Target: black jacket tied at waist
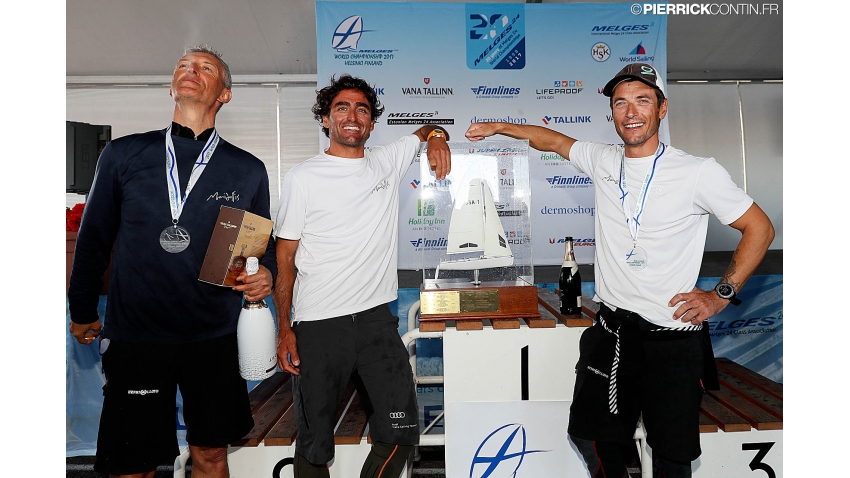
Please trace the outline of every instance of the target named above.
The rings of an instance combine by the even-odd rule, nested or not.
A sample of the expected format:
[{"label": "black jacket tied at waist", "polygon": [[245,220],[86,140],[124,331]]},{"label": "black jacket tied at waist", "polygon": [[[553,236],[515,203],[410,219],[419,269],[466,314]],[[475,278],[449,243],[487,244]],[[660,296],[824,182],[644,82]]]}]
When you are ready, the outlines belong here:
[{"label": "black jacket tied at waist", "polygon": [[667,328],[653,324],[634,312],[620,308],[615,311],[601,303],[597,317],[598,325],[615,337],[614,355],[610,365],[609,384],[609,409],[612,414],[620,414],[620,395],[622,390],[628,390],[624,383],[639,375],[644,366],[644,342],[650,341],[675,340],[699,334],[703,358],[703,373],[702,382],[705,389],[718,390],[719,386],[715,361],[707,324],[702,323],[698,325],[681,328]]}]

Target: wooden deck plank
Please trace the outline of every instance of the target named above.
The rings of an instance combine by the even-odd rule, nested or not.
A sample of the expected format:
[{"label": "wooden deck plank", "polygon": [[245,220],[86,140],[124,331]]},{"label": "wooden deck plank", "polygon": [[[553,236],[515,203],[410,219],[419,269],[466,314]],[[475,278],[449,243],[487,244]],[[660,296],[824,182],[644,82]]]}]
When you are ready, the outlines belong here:
[{"label": "wooden deck plank", "polygon": [[334,444],[359,444],[362,438],[368,422],[365,412],[360,401],[361,397],[359,393],[355,393],[352,397],[343,417],[334,433]]},{"label": "wooden deck plank", "polygon": [[699,429],[700,433],[710,433],[718,431],[718,426],[707,416],[701,411],[699,415]]},{"label": "wooden deck plank", "polygon": [[783,385],[773,381],[749,369],[726,358],[717,358],[716,361],[718,369],[722,369],[737,376],[754,386],[761,389],[779,399],[783,398]]},{"label": "wooden deck plank", "polygon": [[710,390],[706,393],[718,401],[718,402],[746,420],[752,427],[758,430],[775,430],[782,429],[782,421],[775,416],[749,401],[725,385],[721,384],[719,390]]},{"label": "wooden deck plank", "polygon": [[419,330],[423,332],[440,332],[446,330],[446,321],[420,321],[419,326]]},{"label": "wooden deck plank", "polygon": [[516,318],[511,319],[490,319],[493,329],[499,330],[516,329],[520,329],[520,320]]},{"label": "wooden deck plank", "polygon": [[254,427],[242,439],[232,443],[233,446],[256,446],[263,441],[264,438],[284,414],[292,405],[292,387],[283,386],[276,391],[274,395],[267,400],[253,416],[254,420]]},{"label": "wooden deck plank", "polygon": [[709,395],[704,395],[702,400],[701,411],[716,424],[722,430],[726,432],[743,431],[747,431],[752,430],[749,422],[724,406]]},{"label": "wooden deck plank", "polygon": [[538,303],[538,311],[542,316],[539,318],[523,318],[523,320],[529,328],[555,328],[558,320],[550,311]]},{"label": "wooden deck plank", "polygon": [[262,381],[253,389],[249,392],[249,403],[252,415],[257,412],[262,405],[275,394],[275,392],[287,382],[291,376],[288,372],[278,372]]},{"label": "wooden deck plank", "polygon": [[743,397],[781,420],[783,417],[783,400],[782,400],[742,379],[736,375],[730,373],[724,369],[718,368],[718,376],[720,383],[731,389]]},{"label": "wooden deck plank", "polygon": [[483,330],[483,320],[457,320],[455,328],[458,330]]},{"label": "wooden deck plank", "polygon": [[557,295],[551,291],[545,288],[538,288],[538,303],[550,312],[557,319],[566,326],[571,327],[588,327],[594,325],[590,317],[579,314],[564,315],[559,312],[559,300]]}]

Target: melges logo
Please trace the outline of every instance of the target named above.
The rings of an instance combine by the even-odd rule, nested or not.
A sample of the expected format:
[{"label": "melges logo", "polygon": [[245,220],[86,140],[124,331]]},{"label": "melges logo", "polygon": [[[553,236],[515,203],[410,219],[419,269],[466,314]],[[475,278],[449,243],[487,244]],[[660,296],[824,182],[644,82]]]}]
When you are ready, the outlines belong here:
[{"label": "melges logo", "polygon": [[613,36],[622,35],[648,34],[651,26],[651,24],[636,24],[632,25],[598,25],[591,28],[591,35],[609,35]]},{"label": "melges logo", "polygon": [[576,175],[569,177],[556,175],[554,176],[545,178],[552,188],[558,188],[562,189],[573,188],[586,188],[593,185],[592,181],[589,177],[581,175]]},{"label": "melges logo", "polygon": [[545,125],[554,124],[562,124],[585,123],[591,123],[591,115],[586,115],[584,116],[544,116],[541,120]]},{"label": "melges logo", "polygon": [[492,87],[483,85],[480,85],[476,87],[469,87],[477,99],[506,99],[518,97],[521,91],[520,87],[507,86],[501,85]]},{"label": "melges logo", "polygon": [[560,95],[569,95],[578,94],[583,91],[583,80],[554,80],[552,87],[540,88],[535,89],[536,99],[550,100]]},{"label": "melges logo", "polygon": [[469,478],[487,478],[491,476],[517,476],[517,472],[525,459],[525,455],[552,451],[550,450],[529,450],[527,433],[523,424],[512,423],[501,426],[488,435],[481,443],[475,453],[471,462]]},{"label": "melges logo", "polygon": [[420,125],[425,124],[448,125],[454,125],[454,118],[438,118],[439,111],[435,111],[433,112],[396,112],[388,113],[387,118],[387,125]]}]

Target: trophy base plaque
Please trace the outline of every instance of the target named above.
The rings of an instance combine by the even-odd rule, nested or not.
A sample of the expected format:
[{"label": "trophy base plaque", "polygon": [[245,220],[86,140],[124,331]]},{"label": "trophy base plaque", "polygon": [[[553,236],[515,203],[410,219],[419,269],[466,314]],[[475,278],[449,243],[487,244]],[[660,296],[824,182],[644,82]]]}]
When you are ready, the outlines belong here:
[{"label": "trophy base plaque", "polygon": [[445,330],[445,321],[455,321],[458,329],[482,329],[484,320],[490,320],[495,328],[519,328],[519,318],[533,319],[541,317],[538,307],[537,287],[521,281],[485,281],[478,284],[450,279],[443,280],[426,280],[420,292],[420,330],[427,331]]}]

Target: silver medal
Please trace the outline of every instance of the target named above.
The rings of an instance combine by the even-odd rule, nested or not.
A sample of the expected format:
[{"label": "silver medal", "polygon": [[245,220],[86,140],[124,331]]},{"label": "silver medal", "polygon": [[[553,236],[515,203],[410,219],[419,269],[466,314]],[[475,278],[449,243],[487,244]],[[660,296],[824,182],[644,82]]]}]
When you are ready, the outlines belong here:
[{"label": "silver medal", "polygon": [[186,229],[178,225],[174,225],[164,229],[160,236],[159,240],[162,248],[169,253],[178,253],[183,251],[190,245],[190,235]]}]

